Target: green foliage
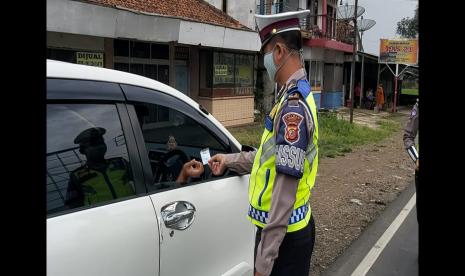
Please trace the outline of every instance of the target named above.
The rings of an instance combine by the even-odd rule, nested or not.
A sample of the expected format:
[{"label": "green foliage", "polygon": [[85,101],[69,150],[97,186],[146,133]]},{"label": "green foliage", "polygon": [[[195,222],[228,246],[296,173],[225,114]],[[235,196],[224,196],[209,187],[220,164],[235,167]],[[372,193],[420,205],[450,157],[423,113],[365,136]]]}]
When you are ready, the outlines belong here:
[{"label": "green foliage", "polygon": [[400,35],[405,38],[416,38],[418,34],[418,6],[417,6],[414,17],[412,18],[406,17],[408,18],[402,18],[397,24],[397,28],[396,33]]},{"label": "green foliage", "polygon": [[[319,118],[319,156],[324,157],[336,157],[352,151],[353,146],[379,142],[394,132],[400,130],[400,123],[393,121],[378,121],[379,128],[375,129],[350,123],[344,120],[338,119],[335,114],[327,113],[320,113]],[[263,123],[255,123],[251,125],[227,128],[241,144],[252,146],[258,148],[263,130]]]}]

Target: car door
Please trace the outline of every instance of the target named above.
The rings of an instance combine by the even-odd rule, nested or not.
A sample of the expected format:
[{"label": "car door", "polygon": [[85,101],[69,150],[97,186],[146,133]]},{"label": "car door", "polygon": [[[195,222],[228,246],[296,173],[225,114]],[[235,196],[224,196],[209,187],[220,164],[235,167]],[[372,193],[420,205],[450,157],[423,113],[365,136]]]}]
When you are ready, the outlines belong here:
[{"label": "car door", "polygon": [[[151,200],[147,195],[141,166],[121,88],[117,84],[101,82],[61,79],[47,79],[47,185],[47,276],[68,275],[130,275],[153,276],[159,274],[159,245],[158,224]],[[101,163],[97,163],[99,153],[105,158]],[[102,170],[96,163],[105,165]]]},{"label": "car door", "polygon": [[[205,172],[200,178],[190,180],[188,184],[182,185],[176,184],[175,180],[184,161],[194,159],[201,160],[200,151],[205,148],[209,148],[210,154],[238,152],[238,150],[218,128],[198,110],[180,100],[166,94],[145,88],[121,85],[129,103],[128,109],[143,164],[147,173],[152,180],[148,190],[159,221],[160,237],[160,275],[253,275],[254,228],[247,218],[248,204],[248,185],[249,175],[240,176],[228,171],[225,176],[217,177],[212,176],[208,166],[204,166]],[[160,173],[160,168],[169,163],[176,164],[171,158],[183,159],[180,165],[172,165],[170,169]],[[177,157],[167,158],[173,152],[177,152]]]}]

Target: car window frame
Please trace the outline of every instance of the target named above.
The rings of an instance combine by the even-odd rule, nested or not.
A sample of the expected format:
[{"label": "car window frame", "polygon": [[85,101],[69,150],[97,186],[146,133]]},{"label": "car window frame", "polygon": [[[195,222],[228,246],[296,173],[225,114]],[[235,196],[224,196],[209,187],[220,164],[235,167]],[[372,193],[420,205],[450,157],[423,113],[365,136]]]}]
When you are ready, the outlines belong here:
[{"label": "car window frame", "polygon": [[[128,112],[133,128],[134,133],[141,158],[142,165],[147,178],[146,185],[153,185],[154,178],[143,135],[137,116],[134,105],[139,103],[148,104],[153,104],[173,109],[181,113],[191,119],[202,127],[231,153],[238,153],[240,151],[225,133],[224,133],[199,110],[196,109],[187,103],[167,93],[157,90],[145,87],[141,87],[133,85],[122,84],[121,87],[126,96]],[[186,184],[184,187],[188,187],[194,185],[221,179],[232,177],[237,175],[229,175],[227,176],[219,176],[201,180],[193,183]],[[180,187],[158,190],[154,190],[147,186],[147,190],[149,195],[175,189],[184,188]],[[225,138],[222,139],[216,134],[219,132]],[[167,101],[171,105],[166,105]],[[133,90],[135,87],[138,91]]]},{"label": "car window frame", "polygon": [[[67,96],[60,98],[56,92],[53,97],[47,98],[46,105],[63,104],[61,105],[72,104],[107,105],[113,105],[116,109],[126,143],[129,161],[131,167],[133,180],[134,182],[135,194],[131,196],[119,198],[113,200],[97,203],[90,206],[83,206],[68,210],[61,211],[51,214],[47,214],[47,219],[60,216],[108,205],[109,205],[147,195],[147,188],[145,184],[144,173],[142,168],[140,156],[135,142],[135,138],[133,130],[125,103],[124,104],[125,98],[121,99],[120,97],[111,99],[91,99],[91,97],[87,97],[83,98],[83,95],[79,95],[79,89],[74,89],[73,93],[63,93]],[[101,82],[99,81],[95,84],[115,84],[112,82]],[[86,96],[91,95],[88,91],[84,93]],[[76,81],[73,79],[65,79],[71,82]]]}]

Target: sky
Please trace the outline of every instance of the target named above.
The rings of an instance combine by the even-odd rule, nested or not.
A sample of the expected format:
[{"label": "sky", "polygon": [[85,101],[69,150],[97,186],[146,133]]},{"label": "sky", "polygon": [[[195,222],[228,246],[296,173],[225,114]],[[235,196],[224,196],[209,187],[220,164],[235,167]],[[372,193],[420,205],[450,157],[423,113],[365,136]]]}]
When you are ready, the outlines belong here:
[{"label": "sky", "polygon": [[[372,19],[376,21],[377,24],[363,34],[363,45],[365,52],[376,55],[379,55],[379,45],[381,37],[389,39],[398,38],[396,34],[397,22],[401,20],[402,18],[407,17],[413,18],[415,10],[419,0],[359,0],[358,5],[365,8],[365,13],[362,15],[364,19]],[[348,0],[350,5],[354,5],[355,0]],[[346,0],[343,1],[344,4]]]}]

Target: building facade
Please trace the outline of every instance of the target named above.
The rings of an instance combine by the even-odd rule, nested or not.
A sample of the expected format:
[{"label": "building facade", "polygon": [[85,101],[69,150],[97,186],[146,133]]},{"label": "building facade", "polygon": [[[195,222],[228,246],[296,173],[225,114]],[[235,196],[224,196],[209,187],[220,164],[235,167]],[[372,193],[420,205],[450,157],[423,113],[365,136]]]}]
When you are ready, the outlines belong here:
[{"label": "building facade", "polygon": [[[157,0],[142,1],[104,0],[76,1],[65,0],[47,0],[47,58],[120,70],[142,75],[167,84],[186,94],[203,106],[226,126],[240,125],[254,122],[254,93],[256,85],[256,71],[260,41],[258,34],[249,27],[250,12],[241,14],[241,23],[213,5],[201,0],[178,0],[174,8],[171,1]],[[239,14],[238,7],[230,6],[230,10]],[[248,25],[240,24],[245,21]]]},{"label": "building facade", "polygon": [[[310,14],[305,20],[301,21],[301,31],[303,39],[303,51],[305,67],[314,97],[319,108],[324,108],[333,109],[343,106],[344,90],[344,69],[345,55],[353,53],[353,30],[347,21],[337,19],[337,10],[338,4],[336,0],[256,0],[257,7],[255,13],[262,14],[273,14],[290,11],[304,10],[306,9],[310,10]],[[263,102],[264,110],[270,110],[273,97],[273,85],[267,76],[263,76]]]}]

